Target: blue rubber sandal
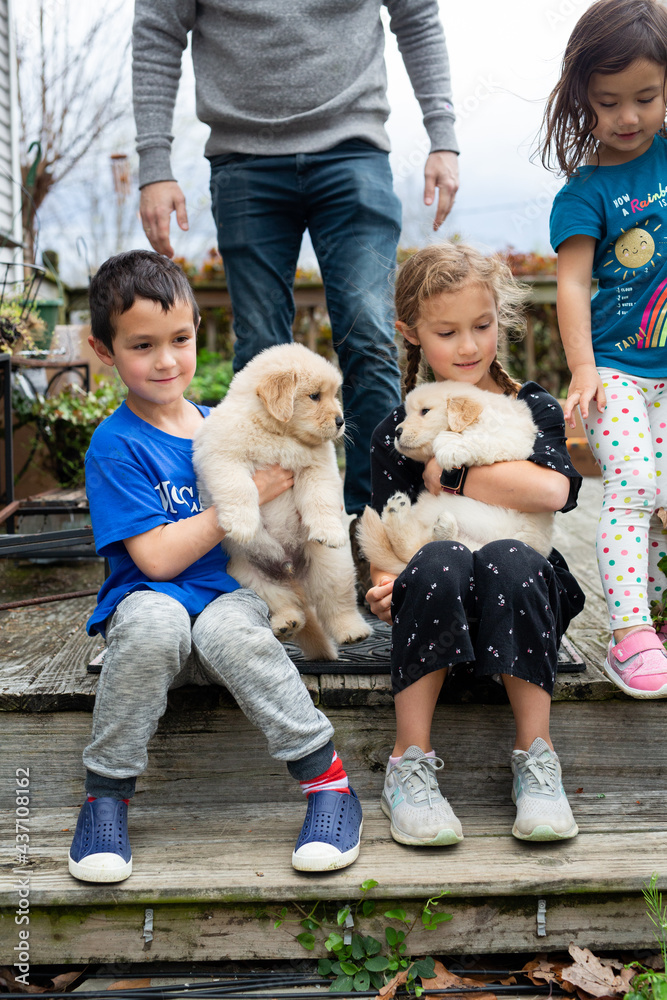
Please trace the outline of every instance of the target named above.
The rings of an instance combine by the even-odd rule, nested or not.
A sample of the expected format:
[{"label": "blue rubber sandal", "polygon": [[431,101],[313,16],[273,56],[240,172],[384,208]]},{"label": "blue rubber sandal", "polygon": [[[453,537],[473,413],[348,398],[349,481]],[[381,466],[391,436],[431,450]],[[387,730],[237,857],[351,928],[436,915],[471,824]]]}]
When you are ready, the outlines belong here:
[{"label": "blue rubber sandal", "polygon": [[109,797],[101,797],[84,803],[81,808],[68,862],[69,872],[77,879],[94,882],[118,882],[128,878],[132,871],[132,861],[127,824],[127,802]]},{"label": "blue rubber sandal", "polygon": [[343,868],[353,863],[359,854],[360,840],[363,824],[361,806],[355,792],[350,787],[350,794],[325,790],[309,794],[306,816],[292,856],[292,866],[301,871],[325,871]]}]

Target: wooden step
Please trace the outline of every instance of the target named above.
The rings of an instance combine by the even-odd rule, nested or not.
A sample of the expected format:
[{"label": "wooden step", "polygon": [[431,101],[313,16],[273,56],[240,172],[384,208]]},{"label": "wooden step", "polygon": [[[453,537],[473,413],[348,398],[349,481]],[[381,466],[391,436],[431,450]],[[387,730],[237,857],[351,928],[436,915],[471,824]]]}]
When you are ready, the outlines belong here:
[{"label": "wooden step", "polygon": [[[284,766],[268,757],[256,732],[237,708],[167,712],[150,747],[148,772],[141,777],[129,813],[135,872],[126,882],[110,886],[81,883],[68,876],[66,859],[83,793],[81,754],[90,736],[90,717],[84,713],[5,714],[0,739],[1,785],[12,799],[17,768],[30,769],[29,866],[13,863],[14,830],[3,826],[0,906],[5,907],[0,940],[13,941],[19,878],[29,878],[31,962],[146,961],[305,957],[294,936],[302,930],[296,922],[273,929],[277,910],[289,903],[307,910],[320,900],[332,919],[338,905],[360,899],[362,881],[372,878],[379,884],[371,893],[381,904],[401,903],[417,916],[427,898],[443,890],[452,921],[431,933],[415,929],[414,951],[459,954],[563,949],[572,940],[596,949],[654,948],[652,928],[645,915],[641,889],[655,870],[667,889],[667,745],[649,736],[662,731],[664,706],[658,702],[612,701],[554,704],[552,734],[563,764],[564,780],[581,833],[576,839],[558,844],[524,844],[510,836],[513,814],[509,760],[513,737],[511,714],[507,706],[440,705],[435,715],[434,744],[446,762],[440,782],[464,825],[465,840],[457,847],[414,850],[394,843],[379,805],[385,762],[393,740],[393,710],[329,709],[338,749],[363,804],[365,821],[361,855],[354,865],[337,873],[308,875],[291,869],[291,852],[304,815],[304,802]],[[546,939],[537,935],[538,900],[546,900]],[[153,909],[153,940],[147,945],[143,933],[146,910]],[[357,926],[378,936],[378,916]]]}]

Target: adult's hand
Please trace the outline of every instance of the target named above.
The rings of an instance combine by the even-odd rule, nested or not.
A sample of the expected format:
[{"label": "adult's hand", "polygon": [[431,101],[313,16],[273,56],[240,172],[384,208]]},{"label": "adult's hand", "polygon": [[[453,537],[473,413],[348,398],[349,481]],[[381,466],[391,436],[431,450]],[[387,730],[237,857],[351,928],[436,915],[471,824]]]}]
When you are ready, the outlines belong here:
[{"label": "adult's hand", "polygon": [[144,231],[152,246],[157,252],[172,258],[175,254],[170,242],[170,217],[173,210],[176,214],[176,220],[182,230],[189,230],[185,198],[178,184],[174,181],[161,181],[144,186],[140,193],[140,213]]},{"label": "adult's hand", "polygon": [[438,229],[449,213],[453,206],[459,184],[458,155],[450,151],[435,151],[428,156],[425,167],[425,178],[424,201],[425,205],[431,205],[435,198],[435,189],[438,188],[438,200],[436,213],[433,224],[434,231]]}]

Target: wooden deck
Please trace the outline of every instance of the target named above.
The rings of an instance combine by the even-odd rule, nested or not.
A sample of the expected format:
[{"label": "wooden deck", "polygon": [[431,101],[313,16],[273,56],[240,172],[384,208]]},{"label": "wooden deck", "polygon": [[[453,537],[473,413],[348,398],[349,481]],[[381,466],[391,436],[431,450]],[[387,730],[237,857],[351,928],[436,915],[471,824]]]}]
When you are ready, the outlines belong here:
[{"label": "wooden deck", "polygon": [[[89,599],[48,606],[0,614],[0,778],[3,791],[0,964],[8,962],[18,941],[19,879],[29,879],[31,963],[132,962],[306,957],[297,940],[299,912],[321,901],[333,917],[337,904],[358,900],[364,879],[379,882],[371,895],[417,914],[427,897],[446,889],[444,908],[454,918],[433,933],[414,928],[412,953],[453,954],[560,950],[572,941],[596,949],[655,948],[651,925],[645,916],[640,888],[655,870],[667,889],[667,748],[662,738],[665,703],[628,700],[601,675],[606,616],[592,548],[600,491],[599,480],[586,480],[580,509],[560,519],[558,543],[588,593],[587,607],[568,635],[587,663],[584,674],[569,674],[560,682],[551,731],[563,763],[564,780],[581,832],[577,839],[561,844],[528,845],[513,839],[509,760],[513,731],[508,706],[468,701],[438,706],[433,741],[446,762],[440,781],[463,823],[465,840],[446,849],[409,849],[392,842],[379,802],[386,759],[393,737],[393,712],[385,674],[309,675],[307,685],[335,724],[337,746],[365,809],[361,856],[353,866],[338,873],[306,875],[291,869],[291,852],[303,818],[304,803],[282,765],[271,760],[240,711],[226,699],[204,694],[173,701],[151,746],[149,766],[129,811],[135,873],[124,883],[108,887],[79,883],[67,874],[66,858],[82,795],[81,751],[89,739],[91,706],[96,679],[84,669],[97,644],[82,635]],[[16,865],[13,816],[15,778],[18,768],[30,770],[29,865]],[[359,919],[358,929],[381,937],[379,918]],[[275,913],[287,904],[293,921],[274,929]],[[546,902],[546,936],[538,936],[538,901]],[[152,911],[152,932],[148,930],[147,911]]]}]

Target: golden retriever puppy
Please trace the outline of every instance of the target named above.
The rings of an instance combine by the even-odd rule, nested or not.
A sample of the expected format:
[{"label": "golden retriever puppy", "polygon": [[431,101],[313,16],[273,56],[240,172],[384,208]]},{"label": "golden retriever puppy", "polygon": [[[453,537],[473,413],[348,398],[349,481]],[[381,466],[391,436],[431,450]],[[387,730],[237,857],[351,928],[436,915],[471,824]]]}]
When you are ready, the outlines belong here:
[{"label": "golden retriever puppy", "polygon": [[[532,454],[537,429],[528,406],[524,401],[493,393],[462,383],[448,381],[421,385],[406,396],[406,418],[396,429],[395,448],[416,461],[427,463],[434,455],[440,467],[448,471],[461,466],[489,465],[502,461],[525,460]],[[474,550],[493,540],[510,537],[522,540],[546,556],[550,553],[554,518],[552,513],[526,513],[484,503],[465,496],[445,493],[436,496],[424,490],[413,506],[407,494],[396,493],[390,497],[380,517],[372,508],[367,507],[357,528],[361,549],[373,564],[388,572],[400,574],[417,550],[430,541],[452,539]]]},{"label": "golden retriever puppy", "polygon": [[[333,442],[344,434],[344,419],[337,395],[342,379],[333,364],[299,344],[274,345],[258,354],[235,376],[224,400],[212,411],[195,436],[193,457],[204,503],[213,503],[226,535],[223,544],[230,555],[228,571],[239,583],[256,591],[269,606],[273,631],[282,640],[295,639],[309,659],[337,660],[336,644],[358,641],[368,636],[371,630],[356,606],[355,573],[343,512],[342,486]],[[253,476],[257,469],[276,464],[294,473],[294,486],[260,508]]]}]

